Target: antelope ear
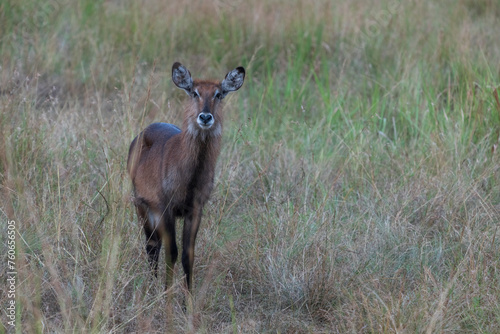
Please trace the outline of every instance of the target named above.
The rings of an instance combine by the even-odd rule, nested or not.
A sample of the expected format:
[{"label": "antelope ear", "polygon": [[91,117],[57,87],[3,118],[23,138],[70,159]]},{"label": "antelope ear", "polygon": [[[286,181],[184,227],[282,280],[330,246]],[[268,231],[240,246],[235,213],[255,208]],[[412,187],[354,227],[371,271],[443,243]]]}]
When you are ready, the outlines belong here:
[{"label": "antelope ear", "polygon": [[184,90],[185,90],[189,95],[191,91],[193,86],[193,81],[191,75],[191,74],[188,69],[178,62],[175,62],[172,67],[172,79],[175,85],[180,88]]},{"label": "antelope ear", "polygon": [[229,72],[225,77],[221,84],[223,93],[223,96],[227,95],[230,92],[238,90],[243,85],[245,74],[245,69],[242,67],[237,67],[237,68]]}]

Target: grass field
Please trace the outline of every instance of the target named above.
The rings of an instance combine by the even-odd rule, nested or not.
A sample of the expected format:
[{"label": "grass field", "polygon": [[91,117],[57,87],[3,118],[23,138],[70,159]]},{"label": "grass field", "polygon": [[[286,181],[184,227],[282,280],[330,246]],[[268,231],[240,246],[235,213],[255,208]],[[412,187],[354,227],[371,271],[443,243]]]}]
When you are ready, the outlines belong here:
[{"label": "grass field", "polygon": [[[500,333],[500,55],[500,6],[496,0],[332,1],[279,0],[139,1],[0,0],[0,239],[2,246],[0,276],[2,333],[162,333],[166,331],[208,333]],[[167,302],[163,291],[164,269],[157,281],[151,277],[144,248],[144,238],[130,201],[131,185],[125,167],[130,141],[147,125],[158,120],[180,125],[184,93],[173,86],[170,69],[175,60],[184,63],[196,77],[221,78],[239,64],[248,70],[244,86],[227,100],[222,152],[217,165],[215,189],[205,209],[196,247],[194,314],[183,313],[182,268],[176,267],[172,317],[167,319]],[[9,235],[9,226],[15,226],[15,298],[9,297]],[[15,300],[15,313],[7,308]]]}]

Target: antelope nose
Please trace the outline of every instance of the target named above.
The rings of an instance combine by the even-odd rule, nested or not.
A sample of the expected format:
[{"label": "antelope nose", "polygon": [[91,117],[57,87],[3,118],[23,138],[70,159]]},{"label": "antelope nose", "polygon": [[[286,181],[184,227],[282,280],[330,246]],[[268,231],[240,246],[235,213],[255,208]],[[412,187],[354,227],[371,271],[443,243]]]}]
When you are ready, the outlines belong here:
[{"label": "antelope nose", "polygon": [[199,116],[200,120],[204,123],[202,124],[207,124],[212,120],[213,116],[209,113],[201,113]]}]

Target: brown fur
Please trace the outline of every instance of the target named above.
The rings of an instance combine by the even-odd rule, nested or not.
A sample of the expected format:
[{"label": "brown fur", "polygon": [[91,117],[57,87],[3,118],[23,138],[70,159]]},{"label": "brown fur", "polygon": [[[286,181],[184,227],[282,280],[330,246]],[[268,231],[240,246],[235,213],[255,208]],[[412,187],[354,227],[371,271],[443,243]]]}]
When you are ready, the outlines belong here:
[{"label": "brown fur", "polygon": [[[193,80],[188,93],[197,91],[199,97],[191,97],[185,108],[182,129],[166,123],[155,123],[150,125],[132,141],[129,151],[127,167],[134,189],[134,202],[139,220],[142,222],[146,236],[146,249],[156,276],[160,246],[164,243],[167,268],[167,289],[172,282],[172,273],[178,254],[175,238],[175,217],[184,217],[184,223],[182,239],[183,247],[182,261],[188,289],[192,288],[194,253],[195,240],[201,219],[202,211],[212,191],[216,162],[220,152],[223,117],[222,116],[222,100],[214,97],[217,92],[222,90],[220,81]],[[199,113],[210,113],[215,121],[209,129],[201,129],[197,122]]]}]

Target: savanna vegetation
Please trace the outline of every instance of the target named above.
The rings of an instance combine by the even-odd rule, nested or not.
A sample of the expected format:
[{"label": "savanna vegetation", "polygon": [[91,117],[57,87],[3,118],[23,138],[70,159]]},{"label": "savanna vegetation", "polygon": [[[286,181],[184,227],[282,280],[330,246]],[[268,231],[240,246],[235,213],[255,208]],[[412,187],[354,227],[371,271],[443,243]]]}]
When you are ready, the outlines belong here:
[{"label": "savanna vegetation", "polygon": [[[160,333],[164,332],[235,333],[497,333],[500,329],[500,38],[500,6],[496,0],[380,0],[330,1],[282,0],[134,1],[0,0],[0,212],[2,333]],[[242,64],[248,72],[242,89],[227,99],[222,152],[218,162],[215,189],[205,209],[196,247],[193,313],[185,312],[181,265],[176,268],[171,315],[167,320],[163,262],[158,280],[152,278],[144,247],[144,237],[130,200],[131,186],[125,167],[130,141],[147,125],[158,120],[180,125],[185,94],[173,86],[170,69],[175,60],[189,67],[194,77],[220,77]],[[15,249],[16,291],[15,327],[7,323],[8,225],[14,220],[16,229]]]}]

